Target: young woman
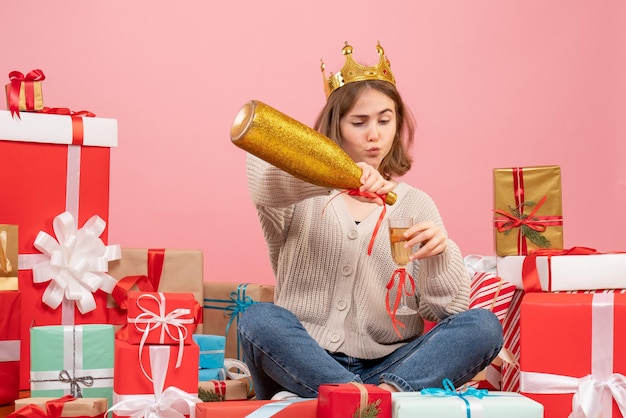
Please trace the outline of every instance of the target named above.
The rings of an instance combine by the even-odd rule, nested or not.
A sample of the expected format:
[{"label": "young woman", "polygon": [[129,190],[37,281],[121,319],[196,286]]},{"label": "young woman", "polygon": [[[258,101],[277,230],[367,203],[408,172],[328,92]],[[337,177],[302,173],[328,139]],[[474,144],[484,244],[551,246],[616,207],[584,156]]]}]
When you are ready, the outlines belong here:
[{"label": "young woman", "polygon": [[[495,315],[484,309],[468,309],[470,278],[457,245],[449,239],[436,205],[426,193],[399,180],[411,167],[410,149],[414,132],[412,117],[401,99],[382,47],[378,44],[379,63],[369,68],[352,61],[352,47],[347,44],[342,51],[347,60],[341,71],[325,80],[327,102],[316,122],[315,129],[337,142],[362,170],[360,193],[342,193],[306,183],[249,154],[247,168],[249,187],[266,241],[276,280],[275,303],[260,303],[250,306],[239,320],[239,334],[245,362],[250,368],[256,394],[259,399],[284,398],[286,392],[302,397],[315,397],[320,384],[356,382],[374,384],[391,391],[417,391],[427,387],[441,387],[443,378],[449,378],[458,386],[468,381],[492,361],[502,347],[502,328]],[[413,250],[407,270],[416,289],[406,303],[419,313],[396,318],[393,302],[399,290],[389,283],[397,268],[391,256],[386,218],[401,216],[414,218],[415,223],[404,235]],[[386,207],[385,220],[380,219],[383,197],[391,191],[398,196],[395,204]],[[438,323],[433,329],[424,334],[424,320]],[[376,224],[380,224],[369,255],[368,250]]]}]

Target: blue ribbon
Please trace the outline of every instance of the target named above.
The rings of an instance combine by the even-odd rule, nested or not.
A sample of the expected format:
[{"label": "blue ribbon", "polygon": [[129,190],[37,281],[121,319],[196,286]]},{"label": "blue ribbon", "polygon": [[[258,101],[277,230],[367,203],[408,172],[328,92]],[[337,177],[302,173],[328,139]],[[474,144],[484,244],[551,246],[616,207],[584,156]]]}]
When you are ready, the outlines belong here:
[{"label": "blue ribbon", "polygon": [[[212,299],[205,298],[203,308],[216,309],[224,310],[230,318],[225,329],[225,335],[228,335],[229,330],[234,320],[239,319],[239,315],[245,311],[249,307],[253,304],[258,303],[250,297],[246,295],[246,289],[249,284],[239,284],[236,291],[231,292],[230,296],[230,300]],[[239,335],[237,333],[237,358],[240,359]],[[225,306],[215,306],[207,305],[207,302],[218,303],[225,303]]]},{"label": "blue ribbon", "polygon": [[425,388],[420,391],[421,395],[434,396],[454,396],[460,398],[465,403],[466,409],[466,417],[471,418],[470,402],[464,397],[471,396],[481,399],[489,394],[487,389],[478,389],[471,387],[465,388],[461,390],[457,390],[454,386],[453,382],[447,378],[442,381],[443,388]]}]

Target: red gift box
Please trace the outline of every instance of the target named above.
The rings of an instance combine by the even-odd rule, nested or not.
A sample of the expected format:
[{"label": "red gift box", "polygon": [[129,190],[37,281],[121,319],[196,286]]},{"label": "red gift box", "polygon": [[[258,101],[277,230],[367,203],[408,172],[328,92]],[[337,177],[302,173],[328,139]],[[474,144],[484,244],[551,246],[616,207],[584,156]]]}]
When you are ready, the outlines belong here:
[{"label": "red gift box", "polygon": [[[520,333],[520,392],[544,405],[546,417],[554,418],[567,417],[572,411],[580,417],[583,409],[586,417],[626,417],[626,354],[626,295],[609,292],[592,293],[529,293],[524,296],[521,306]],[[620,399],[621,413],[617,403],[612,398]]]},{"label": "red gift box", "polygon": [[21,316],[21,296],[20,292],[14,291],[0,291],[0,397],[0,404],[7,404],[12,402],[19,397],[20,338],[20,325],[19,320]]},{"label": "red gift box", "polygon": [[186,416],[195,408],[194,404],[201,401],[197,398],[198,386],[199,347],[192,341],[189,345],[185,345],[182,354],[177,345],[146,345],[142,347],[117,338],[115,344],[115,360],[114,367],[113,400],[114,404],[111,408],[114,417],[130,416],[139,411],[153,407],[166,408],[172,408]]},{"label": "red gift box", "polygon": [[[3,172],[8,176],[4,183],[4,191],[9,196],[18,196],[11,204],[0,206],[0,219],[5,223],[19,225],[18,285],[22,295],[22,303],[29,308],[29,315],[23,315],[21,322],[21,352],[20,389],[28,389],[30,335],[28,329],[33,325],[59,325],[64,323],[63,308],[54,309],[42,303],[42,297],[52,283],[34,283],[32,267],[51,258],[35,247],[36,237],[43,231],[53,238],[58,238],[53,226],[56,215],[70,213],[78,226],[83,226],[96,216],[105,222],[99,237],[103,243],[107,242],[106,222],[108,218],[110,147],[117,145],[117,122],[113,119],[89,118],[33,113],[24,113],[21,119],[13,119],[8,111],[0,111],[0,153],[3,157]],[[66,317],[78,324],[106,323],[106,294],[99,290],[94,293],[97,309],[81,314],[78,310],[70,312],[65,308]],[[96,266],[88,264],[82,266],[88,270]]]},{"label": "red gift box", "polygon": [[196,404],[196,418],[212,418],[216,417],[241,418],[317,418],[317,400],[313,399],[297,399],[284,401],[258,400],[215,402],[206,402]]},{"label": "red gift box", "polygon": [[320,385],[318,395],[318,408],[317,412],[319,417],[330,418],[337,417],[335,418],[352,417],[358,410],[362,414],[366,409],[369,410],[375,408],[379,411],[375,416],[378,418],[391,418],[391,393],[372,384],[346,383],[348,384],[328,384]]},{"label": "red gift box", "polygon": [[130,291],[128,295],[128,342],[136,344],[189,344],[192,340],[192,335],[196,327],[201,311],[200,305],[191,293],[151,292],[144,292]]}]

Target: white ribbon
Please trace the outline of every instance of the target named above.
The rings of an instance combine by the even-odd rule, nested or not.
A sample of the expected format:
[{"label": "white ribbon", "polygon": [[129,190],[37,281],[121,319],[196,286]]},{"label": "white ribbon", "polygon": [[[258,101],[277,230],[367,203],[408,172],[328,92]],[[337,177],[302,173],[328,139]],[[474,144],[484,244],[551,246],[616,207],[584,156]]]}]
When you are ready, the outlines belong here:
[{"label": "white ribbon", "polygon": [[5,340],[0,342],[0,362],[11,362],[20,360],[20,340]]},{"label": "white ribbon", "polygon": [[574,393],[572,400],[572,411],[568,418],[599,418],[603,416],[611,416],[612,406],[611,397],[615,400],[622,415],[626,417],[626,377],[618,373],[613,373],[613,316],[614,293],[594,293],[592,303],[592,359],[591,374],[580,378],[544,373],[520,371],[520,392],[544,394],[561,394]]},{"label": "white ribbon", "polygon": [[163,345],[158,346],[150,346],[149,351],[151,366],[154,393],[139,395],[122,395],[114,393],[115,404],[106,413],[113,412],[119,415],[135,418],[182,418],[186,415],[195,418],[196,412],[195,404],[202,402],[198,397],[173,386],[163,389],[167,373],[171,347]]},{"label": "white ribbon", "polygon": [[97,307],[92,293],[100,289],[107,293],[111,293],[116,283],[115,279],[107,274],[109,262],[121,258],[121,250],[119,245],[105,245],[99,237],[105,229],[106,223],[96,215],[92,217],[84,224],[83,228],[78,229],[74,217],[68,212],[64,212],[54,218],[53,227],[56,239],[43,231],[39,232],[34,243],[34,247],[47,257],[32,267],[34,283],[50,282],[43,295],[42,301],[55,310],[63,301],[71,301],[75,303],[81,313],[86,314]]},{"label": "white ribbon", "polygon": [[246,418],[267,418],[271,417],[293,404],[299,402],[307,401],[312,399],[301,398],[303,399],[293,399],[270,403],[263,405],[254,411],[244,417]]},{"label": "white ribbon", "polygon": [[[194,324],[195,318],[180,318],[191,315],[191,310],[187,308],[177,308],[166,314],[166,300],[165,296],[162,292],[158,292],[159,298],[151,293],[142,293],[137,298],[136,305],[143,313],[139,314],[136,318],[128,318],[128,323],[134,323],[136,328],[142,335],[140,342],[139,353],[140,364],[145,375],[148,376],[144,369],[141,360],[142,353],[144,345],[150,333],[161,326],[160,344],[164,344],[166,333],[174,341],[178,342],[179,346],[176,368],[180,367],[182,360],[185,339],[187,338],[188,331],[184,324]],[[154,300],[158,307],[158,314],[152,311],[141,304],[141,299],[148,298]],[[170,326],[176,329],[176,335],[174,335],[170,329]],[[145,327],[141,328],[140,324],[145,324]]]},{"label": "white ribbon", "polygon": [[[251,374],[249,368],[245,363],[241,361],[236,359],[226,358],[224,361],[224,367],[227,371],[227,374],[229,378],[234,380],[247,378],[251,378]],[[230,371],[232,369],[236,369],[240,371],[238,372]]]}]

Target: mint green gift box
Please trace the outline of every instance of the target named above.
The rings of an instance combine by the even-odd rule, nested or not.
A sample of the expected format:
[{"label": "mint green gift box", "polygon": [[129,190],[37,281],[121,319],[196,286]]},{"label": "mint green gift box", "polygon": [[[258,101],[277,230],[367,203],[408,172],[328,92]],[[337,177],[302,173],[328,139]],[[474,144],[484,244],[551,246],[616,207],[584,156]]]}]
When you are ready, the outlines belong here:
[{"label": "mint green gift box", "polygon": [[507,392],[489,391],[486,395],[480,398],[469,396],[462,397],[453,395],[445,396],[425,395],[419,392],[404,392],[392,393],[392,418],[412,418],[417,417],[444,418],[544,418],[544,412],[543,405],[516,392]]},{"label": "mint green gift box", "polygon": [[96,398],[107,398],[110,406],[112,403],[114,355],[114,329],[112,325],[104,324],[91,324],[89,325],[63,326],[35,326],[30,329],[31,367],[30,379],[31,397],[49,397],[58,398],[68,394],[75,397]]}]

